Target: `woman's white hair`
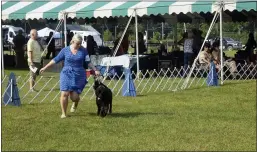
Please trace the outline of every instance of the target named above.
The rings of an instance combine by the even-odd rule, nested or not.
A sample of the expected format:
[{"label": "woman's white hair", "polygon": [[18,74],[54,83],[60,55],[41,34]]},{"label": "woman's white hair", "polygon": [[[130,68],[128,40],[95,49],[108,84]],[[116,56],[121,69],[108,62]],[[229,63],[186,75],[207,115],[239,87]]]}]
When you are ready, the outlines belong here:
[{"label": "woman's white hair", "polygon": [[75,42],[83,43],[82,42],[83,40],[81,35],[80,34],[76,34],[72,37],[71,44]]}]

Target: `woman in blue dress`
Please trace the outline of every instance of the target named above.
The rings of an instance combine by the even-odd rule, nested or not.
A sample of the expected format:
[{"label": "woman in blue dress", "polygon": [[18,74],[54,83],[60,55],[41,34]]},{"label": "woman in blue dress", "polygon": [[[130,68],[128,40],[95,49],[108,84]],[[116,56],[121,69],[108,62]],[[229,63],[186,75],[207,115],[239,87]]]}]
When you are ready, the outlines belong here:
[{"label": "woman in blue dress", "polygon": [[82,39],[81,35],[75,34],[77,35],[74,35],[71,41],[71,45],[62,49],[59,54],[44,67],[40,70],[40,73],[44,72],[47,68],[64,60],[64,66],[60,74],[60,86],[61,94],[60,101],[62,112],[61,118],[65,118],[67,117],[66,113],[68,104],[68,98],[70,95],[70,99],[74,102],[71,108],[71,112],[75,112],[76,109],[78,105],[80,98],[79,96],[83,90],[87,82],[86,78],[86,74],[83,65],[84,61],[86,61],[87,62],[89,67],[90,67],[94,70],[96,75],[100,75],[100,72],[96,70],[95,66],[92,65],[87,51],[85,48],[81,47]]}]

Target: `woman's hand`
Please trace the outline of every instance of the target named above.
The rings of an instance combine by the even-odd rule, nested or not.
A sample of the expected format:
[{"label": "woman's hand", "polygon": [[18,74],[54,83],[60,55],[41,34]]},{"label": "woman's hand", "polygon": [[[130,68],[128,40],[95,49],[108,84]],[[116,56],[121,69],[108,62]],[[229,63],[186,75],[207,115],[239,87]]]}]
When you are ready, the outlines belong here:
[{"label": "woman's hand", "polygon": [[99,76],[100,75],[100,71],[96,70],[95,73],[96,76]]},{"label": "woman's hand", "polygon": [[47,69],[44,67],[40,69],[40,74],[41,74]]}]

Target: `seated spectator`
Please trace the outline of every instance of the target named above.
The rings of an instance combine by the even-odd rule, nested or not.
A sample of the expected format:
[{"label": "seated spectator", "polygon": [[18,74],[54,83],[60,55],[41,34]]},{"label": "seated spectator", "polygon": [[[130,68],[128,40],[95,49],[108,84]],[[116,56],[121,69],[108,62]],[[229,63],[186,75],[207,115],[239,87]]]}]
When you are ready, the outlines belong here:
[{"label": "seated spectator", "polygon": [[211,53],[212,51],[212,56],[215,63],[216,64],[220,64],[220,55],[219,42],[217,41],[215,42],[214,42],[211,51],[212,49]]},{"label": "seated spectator", "polygon": [[198,59],[201,66],[207,68],[209,67],[212,59],[211,48],[210,50],[210,45],[209,43],[205,43],[203,51],[201,51],[199,55],[199,59]]},{"label": "seated spectator", "polygon": [[[224,62],[223,66],[228,68],[230,73],[231,73],[233,77],[235,77],[238,71],[237,70],[236,63],[232,58],[228,58],[223,51],[223,64]],[[221,63],[220,58],[220,53],[219,44],[220,43],[217,42],[213,43],[212,53],[214,61],[215,61],[218,69],[220,69],[221,68],[220,63],[221,65],[220,61]]]}]

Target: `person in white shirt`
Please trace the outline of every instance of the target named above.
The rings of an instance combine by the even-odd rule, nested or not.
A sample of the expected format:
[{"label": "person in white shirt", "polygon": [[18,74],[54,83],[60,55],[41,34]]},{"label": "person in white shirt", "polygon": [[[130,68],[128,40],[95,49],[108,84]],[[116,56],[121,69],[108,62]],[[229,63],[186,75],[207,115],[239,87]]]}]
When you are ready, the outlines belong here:
[{"label": "person in white shirt", "polygon": [[[30,38],[27,44],[28,65],[34,68],[35,67],[39,70],[41,67],[41,59],[42,47],[37,40],[37,31],[34,29],[33,28],[30,32]],[[33,91],[31,92],[36,91],[34,87],[37,74],[39,73],[35,72],[32,72],[34,71],[30,70],[30,81],[29,79],[30,85],[30,90]]]},{"label": "person in white shirt", "polygon": [[192,65],[193,61],[193,54],[194,56],[193,49],[193,33],[190,31],[186,37],[185,35],[184,46],[184,70],[187,71],[188,66],[191,65]]}]

